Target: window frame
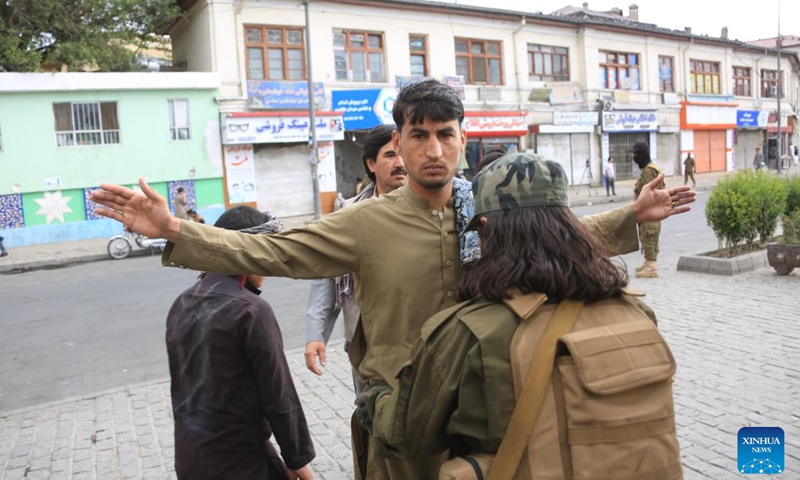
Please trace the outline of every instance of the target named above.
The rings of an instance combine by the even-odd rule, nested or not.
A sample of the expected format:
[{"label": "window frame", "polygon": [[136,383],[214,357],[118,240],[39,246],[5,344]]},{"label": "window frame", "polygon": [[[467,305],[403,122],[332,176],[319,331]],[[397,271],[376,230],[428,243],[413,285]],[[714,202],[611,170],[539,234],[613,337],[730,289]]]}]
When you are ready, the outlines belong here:
[{"label": "window frame", "polygon": [[753,97],[752,82],[752,68],[743,66],[732,66],[733,91],[733,95],[743,97]]},{"label": "window frame", "polygon": [[[191,140],[191,120],[189,106],[189,102],[187,98],[176,98],[167,100],[168,115],[168,119],[170,136],[170,140],[175,141],[180,141]],[[184,126],[177,125],[176,117],[174,107],[176,102],[184,102],[186,106],[186,122]],[[185,137],[180,137],[180,132],[185,129],[186,135]]]},{"label": "window frame", "polygon": [[[778,99],[777,95],[768,95],[766,90],[769,85],[774,85],[776,89],[780,88],[780,98],[784,99],[786,94],[785,89],[785,83],[783,80],[783,70],[762,69],[760,71],[760,84],[761,98]],[[765,75],[765,74],[769,74],[769,78]]]},{"label": "window frame", "polygon": [[[691,93],[697,94],[718,95],[722,94],[721,75],[720,77],[721,67],[721,62],[710,61],[708,60],[690,59],[690,77]],[[702,91],[698,90],[698,85],[702,85]],[[706,91],[708,88],[710,82],[710,91]]]},{"label": "window frame", "polygon": [[[641,76],[642,68],[641,64],[642,54],[634,52],[623,52],[607,50],[599,50],[599,55],[605,55],[605,60],[598,63],[600,69],[605,77],[605,82],[601,81],[599,87],[604,90],[642,91],[642,81]],[[635,88],[622,88],[621,83],[620,71],[626,71],[626,78],[633,78],[630,71],[635,71],[636,84]],[[615,72],[614,87],[610,87],[609,74],[612,70]],[[636,57],[636,63],[630,64],[631,55]],[[625,63],[620,62],[620,56],[625,56]],[[610,60],[613,55],[614,61]]]},{"label": "window frame", "polygon": [[[674,83],[675,73],[675,62],[673,56],[661,55],[658,56],[659,76],[659,84],[660,92],[665,93],[675,93]],[[669,64],[669,80],[667,85],[667,81],[662,74],[664,68],[667,63]]]},{"label": "window frame", "polygon": [[[464,77],[467,84],[479,85],[500,86],[504,85],[503,58],[503,42],[499,40],[478,39],[462,37],[456,37],[453,43],[463,42],[467,42],[467,53],[455,51],[456,63],[456,71],[458,75],[462,75],[458,71],[458,58],[466,58],[468,68],[467,73]],[[486,74],[486,81],[477,81],[474,79],[473,64],[473,59],[480,59],[484,59],[484,66]],[[491,73],[490,60],[499,60],[499,82],[491,82]],[[472,53],[472,45],[481,44],[484,52],[480,54]],[[489,45],[497,45],[498,54],[492,54],[489,53]]]},{"label": "window frame", "polygon": [[[415,56],[421,56],[423,61],[423,70],[422,77],[428,77],[429,73],[429,65],[428,61],[429,57],[428,48],[428,36],[423,34],[409,34],[409,52],[410,70],[411,76],[420,75],[413,72],[413,64],[410,60]],[[412,39],[416,38],[421,39],[423,44],[423,50],[413,49],[412,46]]]},{"label": "window frame", "polygon": [[[243,24],[244,34],[244,40],[246,79],[257,81],[300,81],[307,80],[305,33],[304,26],[287,26],[251,24]],[[280,50],[282,54],[282,78],[271,78],[269,50]],[[261,49],[261,70],[262,78],[251,78],[250,55],[250,49]],[[290,67],[289,51],[299,51],[302,68],[302,78],[292,78],[289,72],[294,71]],[[268,30],[281,30],[281,43],[270,43]],[[248,30],[260,30],[261,42],[253,42],[248,40]],[[288,34],[295,31],[300,33],[300,44],[288,43]]]},{"label": "window frame", "polygon": [[[569,61],[569,48],[560,46],[528,43],[527,46],[528,68],[528,73],[529,81],[551,82],[564,81],[570,81],[571,75]],[[542,62],[541,74],[536,73],[536,58],[538,53],[542,58]],[[562,70],[560,75],[556,75],[555,64],[555,58],[560,59],[560,63],[564,69]],[[551,75],[548,76],[546,68],[549,61]],[[543,50],[543,47],[552,49],[552,51]]]},{"label": "window frame", "polygon": [[[120,133],[118,107],[118,101],[81,101],[77,102],[52,102],[54,118],[54,130],[57,148],[89,146],[114,145],[120,144]],[[69,105],[69,129],[60,129],[56,107]],[[103,114],[103,105],[113,105],[113,116],[109,115],[104,121]],[[95,112],[87,111],[86,105],[91,106],[96,105],[96,119],[92,117]],[[105,122],[113,124],[117,128],[106,128]],[[96,128],[76,128],[88,125]],[[100,141],[91,141],[98,138]]]},{"label": "window frame", "polygon": [[[373,83],[383,83],[387,82],[387,78],[385,38],[384,32],[361,30],[334,28],[332,32],[334,37],[333,47],[334,51],[334,62],[336,62],[336,51],[339,50],[344,52],[346,59],[346,78],[340,78],[336,65],[334,63],[334,75],[336,81],[364,82]],[[359,54],[363,54],[364,62],[364,79],[354,79],[353,58],[354,53]],[[376,70],[370,69],[373,65],[372,58],[372,54],[380,54],[380,70],[382,78],[373,80],[373,74]],[[370,46],[370,36],[378,36],[380,39],[380,47],[376,47]],[[363,35],[362,45],[353,45],[352,37],[358,35]],[[336,33],[338,32],[343,35],[345,39],[344,45],[337,45],[336,40]]]}]

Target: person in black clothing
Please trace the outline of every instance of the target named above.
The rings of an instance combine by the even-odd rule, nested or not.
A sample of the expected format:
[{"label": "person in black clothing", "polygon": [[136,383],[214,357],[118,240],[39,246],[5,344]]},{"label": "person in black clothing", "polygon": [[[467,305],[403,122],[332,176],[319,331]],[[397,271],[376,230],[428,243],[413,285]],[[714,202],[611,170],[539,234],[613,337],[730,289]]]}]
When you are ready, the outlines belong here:
[{"label": "person in black clothing", "polygon": [[[285,356],[280,329],[269,304],[258,296],[264,278],[256,275],[228,276],[208,272],[176,299],[167,317],[166,341],[169,359],[172,401],[175,424],[175,471],[180,480],[312,479],[308,464],[316,456],[303,410],[294,386]],[[237,206],[225,212],[214,226],[256,234],[280,232],[280,223],[275,217],[245,206]],[[269,440],[273,433],[281,451],[280,456]]]},{"label": "person in black clothing", "polygon": [[6,249],[3,244],[4,238],[5,237],[0,236],[0,257],[4,257],[8,255],[8,253]]}]

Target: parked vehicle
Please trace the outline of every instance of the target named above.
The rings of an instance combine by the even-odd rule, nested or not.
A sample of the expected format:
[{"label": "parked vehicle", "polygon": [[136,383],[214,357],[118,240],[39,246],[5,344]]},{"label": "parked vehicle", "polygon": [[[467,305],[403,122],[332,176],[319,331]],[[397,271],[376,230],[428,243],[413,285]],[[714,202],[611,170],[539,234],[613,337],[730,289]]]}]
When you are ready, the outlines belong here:
[{"label": "parked vehicle", "polygon": [[163,252],[166,246],[167,240],[162,238],[152,239],[138,233],[132,231],[126,226],[124,226],[124,234],[115,236],[110,239],[107,248],[109,256],[114,259],[124,259],[132,252],[134,243],[138,248],[150,250],[151,254],[155,251]]}]

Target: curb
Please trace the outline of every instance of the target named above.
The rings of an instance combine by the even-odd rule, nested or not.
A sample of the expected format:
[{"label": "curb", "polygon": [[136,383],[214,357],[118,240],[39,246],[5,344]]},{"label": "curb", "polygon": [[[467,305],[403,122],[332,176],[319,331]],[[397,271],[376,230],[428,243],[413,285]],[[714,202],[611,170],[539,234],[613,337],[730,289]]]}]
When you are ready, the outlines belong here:
[{"label": "curb", "polygon": [[710,274],[732,276],[750,272],[768,266],[767,255],[767,249],[754,252],[729,259],[703,256],[680,256],[677,266],[677,271],[685,271]]},{"label": "curb", "polygon": [[[7,265],[0,265],[0,274],[15,274],[38,270],[62,268],[69,266],[106,260],[113,260],[107,253],[103,254],[98,254],[92,253],[66,258],[62,258],[43,260]],[[131,251],[127,258],[150,255],[152,252],[149,250],[140,249]]]}]

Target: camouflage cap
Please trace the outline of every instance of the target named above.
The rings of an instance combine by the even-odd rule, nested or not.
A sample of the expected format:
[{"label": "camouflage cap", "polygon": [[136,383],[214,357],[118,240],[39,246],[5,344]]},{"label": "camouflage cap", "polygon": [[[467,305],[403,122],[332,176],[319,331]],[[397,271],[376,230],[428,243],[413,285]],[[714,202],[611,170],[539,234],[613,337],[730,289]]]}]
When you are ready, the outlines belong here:
[{"label": "camouflage cap", "polygon": [[473,191],[475,202],[474,214],[466,230],[475,230],[479,225],[479,217],[490,212],[533,206],[569,206],[567,175],[561,165],[536,154],[514,153],[503,156],[489,165],[477,175],[473,181]]}]

